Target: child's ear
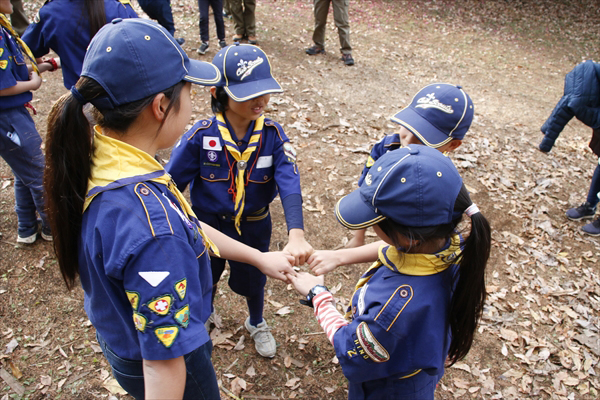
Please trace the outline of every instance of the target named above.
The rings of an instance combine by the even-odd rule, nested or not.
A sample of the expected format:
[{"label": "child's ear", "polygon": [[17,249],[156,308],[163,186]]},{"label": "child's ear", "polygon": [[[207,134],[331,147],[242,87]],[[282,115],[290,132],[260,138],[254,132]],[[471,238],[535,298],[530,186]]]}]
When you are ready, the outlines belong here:
[{"label": "child's ear", "polygon": [[169,98],[166,97],[164,93],[158,93],[154,98],[150,106],[153,115],[161,124],[165,118],[165,114],[170,102]]},{"label": "child's ear", "polygon": [[210,88],[210,92],[212,96],[216,99],[216,88],[217,87],[213,86],[211,87]]},{"label": "child's ear", "polygon": [[447,151],[453,151],[460,147],[462,143],[462,140],[456,139],[454,139],[448,143],[448,147]]}]

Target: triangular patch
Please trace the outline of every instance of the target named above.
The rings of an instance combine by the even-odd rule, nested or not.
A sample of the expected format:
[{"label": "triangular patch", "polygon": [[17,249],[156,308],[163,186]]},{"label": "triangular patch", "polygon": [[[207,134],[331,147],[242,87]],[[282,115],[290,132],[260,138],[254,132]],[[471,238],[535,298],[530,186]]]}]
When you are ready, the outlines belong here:
[{"label": "triangular patch", "polygon": [[175,326],[162,326],[164,327],[159,327],[154,330],[155,334],[160,342],[167,348],[171,347],[171,346],[178,335],[179,331],[179,327]]},{"label": "triangular patch", "polygon": [[144,272],[139,272],[139,275],[151,285],[151,286],[156,287],[171,273],[168,271],[142,271]]}]

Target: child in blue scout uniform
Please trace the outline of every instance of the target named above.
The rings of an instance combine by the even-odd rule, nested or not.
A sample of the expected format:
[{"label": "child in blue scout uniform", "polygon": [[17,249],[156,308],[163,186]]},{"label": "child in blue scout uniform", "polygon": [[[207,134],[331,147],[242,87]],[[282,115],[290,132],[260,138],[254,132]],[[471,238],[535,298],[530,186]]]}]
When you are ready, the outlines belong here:
[{"label": "child in blue scout uniform", "polygon": [[[279,124],[262,116],[271,94],[283,91],[272,75],[270,63],[265,53],[257,46],[237,44],[221,50],[212,61],[220,70],[223,79],[212,89],[212,108],[217,116],[197,122],[183,137],[174,150],[166,168],[181,191],[189,184],[192,207],[201,221],[205,222],[229,236],[261,251],[268,251],[272,229],[269,205],[278,193],[282,201],[290,240],[284,249],[295,257],[295,265],[302,265],[312,252],[312,248],[304,239],[301,192],[295,151]],[[231,271],[229,285],[234,292],[246,296],[250,315],[244,324],[254,339],[257,350],[263,357],[274,357],[276,350],[275,341],[263,316],[265,276],[252,265],[230,262]],[[225,266],[224,259],[212,259],[213,284],[218,283]]]},{"label": "child in blue scout uniform", "polygon": [[[161,25],[173,36],[175,35],[175,25],[173,20],[172,9],[170,0],[138,0],[138,3],[144,12],[152,19],[156,20]],[[183,38],[177,38],[176,40],[180,45],[184,45],[185,39]]]},{"label": "child in blue scout uniform", "polygon": [[[368,158],[358,182],[359,186],[375,161],[385,153],[412,144],[423,144],[436,149],[444,153],[455,151],[461,144],[472,122],[474,111],[473,103],[468,94],[459,86],[446,83],[434,83],[424,87],[414,96],[410,104],[395,115],[390,119],[401,126],[398,133],[388,135],[374,145]],[[351,248],[364,245],[366,229],[353,231],[353,235],[346,247]],[[326,257],[325,253],[315,252],[312,260],[313,264],[317,262],[317,258]],[[374,261],[376,255],[376,245],[372,253]],[[338,257],[344,252],[337,252]]]},{"label": "child in blue scout uniform", "polygon": [[[466,356],[472,344],[475,331],[483,310],[485,295],[485,269],[491,246],[490,228],[486,219],[472,202],[459,174],[450,160],[439,151],[422,145],[411,145],[385,154],[374,163],[360,187],[339,201],[336,207],[336,216],[341,224],[351,229],[373,226],[377,235],[388,245],[380,247],[378,261],[369,268],[358,282],[346,319],[336,310],[332,294],[323,286],[323,277],[304,273],[291,278],[294,286],[301,294],[307,296],[305,303],[314,306],[316,317],[334,346],[336,355],[349,382],[349,399],[433,399],[436,384],[443,375],[446,361],[451,365]],[[471,218],[471,231],[464,240],[456,230],[464,212]]]},{"label": "child in blue scout uniform", "polygon": [[42,82],[39,73],[48,70],[49,64],[38,65],[26,44],[18,37],[4,14],[11,14],[13,9],[10,0],[0,0],[0,51],[0,155],[12,169],[14,175],[15,209],[18,219],[18,231],[17,242],[24,244],[35,243],[39,229],[38,214],[41,220],[41,235],[46,240],[52,240],[50,229],[46,218],[43,194],[43,185],[44,158],[41,148],[42,139],[36,129],[35,124],[26,107],[32,108],[29,103],[32,99],[32,91],[38,89]]},{"label": "child in blue scout uniform", "polygon": [[103,25],[115,18],[136,18],[137,16],[131,5],[129,0],[49,0],[41,7],[32,24],[30,24],[23,36],[23,40],[27,43],[35,57],[39,59],[48,54],[51,49],[58,54],[59,59],[46,59],[62,68],[64,85],[68,89],[75,85],[80,74],[85,53],[91,39]]},{"label": "child in blue scout uniform", "polygon": [[[189,121],[191,114],[191,84],[212,85],[219,81],[221,75],[213,65],[189,59],[171,35],[155,22],[139,19],[116,19],[103,27],[92,40],[84,60],[81,77],[69,93],[60,98],[51,111],[46,145],[47,163],[45,182],[51,226],[55,229],[55,246],[58,262],[68,288],[72,288],[78,275],[85,293],[85,309],[97,332],[98,341],[120,385],[136,398],[171,398],[212,399],[220,396],[210,357],[212,345],[204,325],[210,314],[212,280],[208,253],[255,264],[271,277],[286,279],[282,272],[293,273],[289,257],[281,253],[263,253],[237,242],[206,225],[202,227],[187,202],[155,157],[156,151],[173,145]],[[91,102],[94,120],[99,122],[92,130],[82,109]]]}]

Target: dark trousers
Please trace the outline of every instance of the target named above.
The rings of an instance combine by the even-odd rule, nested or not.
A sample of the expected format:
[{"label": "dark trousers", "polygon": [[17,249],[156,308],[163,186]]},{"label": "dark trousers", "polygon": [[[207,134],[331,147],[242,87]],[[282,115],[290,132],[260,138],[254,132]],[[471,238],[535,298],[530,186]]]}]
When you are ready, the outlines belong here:
[{"label": "dark trousers", "polygon": [[348,400],[355,400],[364,399],[367,400],[391,399],[400,400],[434,400],[434,394],[437,383],[441,377],[429,375],[423,371],[414,376],[403,379],[396,377],[392,377],[357,383],[349,382],[349,387]]},{"label": "dark trousers", "polygon": [[170,2],[170,0],[137,0],[140,6],[147,15],[151,18],[155,20],[161,25],[170,33],[174,36],[175,32],[175,29]]},{"label": "dark trousers", "polygon": [[47,222],[43,194],[43,176],[45,165],[44,158],[41,148],[42,140],[36,129],[34,121],[25,106],[0,111],[0,155],[12,169],[14,175],[15,209],[18,219],[18,236],[27,237],[36,233],[38,229],[36,210],[45,226]]},{"label": "dark trousers", "polygon": [[24,11],[23,7],[22,0],[11,0],[13,7],[13,12],[10,16],[11,24],[17,33],[21,36],[23,35],[25,31],[29,24],[29,22]]},{"label": "dark trousers", "polygon": [[[212,342],[209,341],[184,356],[186,367],[186,381],[183,399],[189,399],[208,400],[219,399],[220,394],[214,369],[211,360],[212,347]],[[136,399],[144,399],[145,394],[143,370],[143,361],[139,360],[130,360],[119,357],[113,351],[97,332],[96,338],[105,356],[111,367],[113,375],[121,387]]]},{"label": "dark trousers", "polygon": [[222,0],[198,0],[198,5],[200,13],[199,25],[201,41],[204,42],[209,42],[209,6],[213,10],[215,26],[216,26],[217,36],[219,40],[225,40],[225,28],[223,18],[223,4]]}]

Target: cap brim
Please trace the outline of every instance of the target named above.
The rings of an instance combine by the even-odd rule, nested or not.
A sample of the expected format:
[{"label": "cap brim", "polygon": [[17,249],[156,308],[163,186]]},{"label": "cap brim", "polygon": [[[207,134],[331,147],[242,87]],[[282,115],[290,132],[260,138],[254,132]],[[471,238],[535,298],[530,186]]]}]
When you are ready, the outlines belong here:
[{"label": "cap brim", "polygon": [[433,148],[437,148],[442,146],[453,140],[453,137],[447,135],[434,126],[411,108],[407,107],[402,110],[392,117],[391,120],[403,126],[413,133],[424,145]]},{"label": "cap brim", "polygon": [[237,102],[241,102],[249,100],[266,94],[283,92],[282,88],[276,80],[273,77],[269,78],[232,85],[225,86],[225,90],[232,99]]},{"label": "cap brim", "polygon": [[189,65],[188,74],[183,77],[183,80],[193,83],[207,86],[211,86],[215,85],[220,82],[221,78],[221,74],[216,66],[210,63],[202,61],[197,60],[189,59]]},{"label": "cap brim", "polygon": [[386,218],[386,217],[376,213],[372,207],[363,199],[360,193],[360,189],[357,189],[338,201],[335,208],[335,213],[338,220],[344,227],[354,230],[363,229],[376,224]]}]

